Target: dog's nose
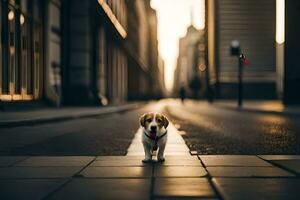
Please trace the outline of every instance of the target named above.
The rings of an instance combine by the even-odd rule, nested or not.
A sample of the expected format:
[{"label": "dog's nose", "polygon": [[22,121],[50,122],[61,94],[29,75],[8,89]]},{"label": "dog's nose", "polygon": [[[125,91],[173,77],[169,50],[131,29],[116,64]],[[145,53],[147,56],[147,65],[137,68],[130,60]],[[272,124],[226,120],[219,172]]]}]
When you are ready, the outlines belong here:
[{"label": "dog's nose", "polygon": [[152,126],[150,127],[151,131],[156,131],[157,129],[157,127],[156,126]]}]

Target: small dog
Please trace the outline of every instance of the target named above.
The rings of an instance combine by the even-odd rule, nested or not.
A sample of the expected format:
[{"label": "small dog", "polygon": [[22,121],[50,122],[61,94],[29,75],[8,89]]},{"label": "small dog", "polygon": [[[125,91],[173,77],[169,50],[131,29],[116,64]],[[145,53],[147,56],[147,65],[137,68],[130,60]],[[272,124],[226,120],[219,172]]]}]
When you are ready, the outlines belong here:
[{"label": "small dog", "polygon": [[164,158],[164,152],[167,140],[167,128],[169,124],[169,122],[167,118],[163,115],[158,113],[148,113],[143,115],[140,118],[140,124],[143,130],[142,137],[142,141],[145,153],[145,158],[142,162],[151,162],[152,160],[152,153],[158,149],[157,160],[162,163],[165,159]]}]

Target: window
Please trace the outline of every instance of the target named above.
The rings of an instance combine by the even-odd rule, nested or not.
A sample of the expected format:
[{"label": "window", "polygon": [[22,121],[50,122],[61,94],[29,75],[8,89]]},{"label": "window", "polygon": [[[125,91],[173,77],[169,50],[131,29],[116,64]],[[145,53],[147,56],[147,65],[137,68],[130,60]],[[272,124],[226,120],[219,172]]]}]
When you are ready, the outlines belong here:
[{"label": "window", "polygon": [[0,100],[6,101],[21,100],[28,100],[37,99],[41,97],[42,69],[43,65],[42,58],[42,52],[43,48],[42,41],[42,31],[43,29],[42,24],[41,5],[42,1],[36,0],[11,0],[7,1],[1,1],[0,7],[1,11],[1,43],[0,50],[1,54],[0,75]]}]

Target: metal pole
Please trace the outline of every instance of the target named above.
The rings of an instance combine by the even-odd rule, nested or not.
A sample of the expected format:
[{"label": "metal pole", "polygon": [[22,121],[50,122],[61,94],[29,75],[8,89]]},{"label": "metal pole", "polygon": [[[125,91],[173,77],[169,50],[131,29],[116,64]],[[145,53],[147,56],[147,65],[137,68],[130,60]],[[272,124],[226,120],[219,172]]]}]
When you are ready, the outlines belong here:
[{"label": "metal pole", "polygon": [[242,107],[243,99],[243,82],[242,78],[243,74],[243,64],[244,56],[242,53],[239,57],[239,66],[238,81],[238,107]]}]

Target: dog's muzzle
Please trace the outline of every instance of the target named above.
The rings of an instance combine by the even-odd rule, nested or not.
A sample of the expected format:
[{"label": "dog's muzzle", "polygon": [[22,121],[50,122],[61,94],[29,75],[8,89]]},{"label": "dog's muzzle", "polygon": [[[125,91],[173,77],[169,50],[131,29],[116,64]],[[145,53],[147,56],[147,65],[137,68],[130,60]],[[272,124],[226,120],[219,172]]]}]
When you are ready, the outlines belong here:
[{"label": "dog's muzzle", "polygon": [[159,137],[157,137],[156,131],[154,132],[150,131],[150,136],[146,134],[148,133],[144,132],[145,135],[156,143],[154,144],[153,149],[155,152],[158,148],[158,145],[157,144],[160,139],[164,137],[167,133],[167,131],[162,135]]}]

